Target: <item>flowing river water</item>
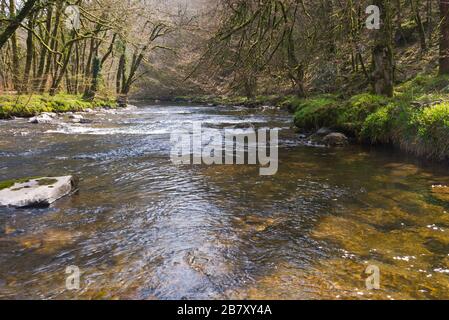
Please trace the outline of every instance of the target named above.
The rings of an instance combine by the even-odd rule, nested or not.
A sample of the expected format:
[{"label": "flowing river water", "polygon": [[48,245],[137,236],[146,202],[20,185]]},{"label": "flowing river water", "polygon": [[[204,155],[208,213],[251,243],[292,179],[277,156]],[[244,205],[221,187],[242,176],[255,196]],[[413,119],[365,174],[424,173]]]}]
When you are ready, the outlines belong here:
[{"label": "flowing river water", "polygon": [[[17,209],[0,208],[0,298],[99,299],[406,299],[449,298],[449,204],[432,196],[432,185],[449,185],[448,166],[423,162],[389,150],[364,148],[356,146],[335,149],[304,146],[292,129],[292,115],[229,107],[147,105],[131,111],[107,112],[87,116],[95,121],[90,124],[63,124],[31,125],[24,120],[0,121],[0,180],[32,176],[55,176],[73,174],[79,178],[79,192],[58,201],[46,209]],[[254,126],[280,129],[279,170],[275,176],[260,177],[258,166],[235,165],[209,166],[175,166],[170,160],[170,133],[194,121],[213,128]],[[66,290],[67,266],[78,266],[81,272],[80,291]],[[367,266],[377,266],[380,271],[380,290],[368,291],[365,283]]]}]

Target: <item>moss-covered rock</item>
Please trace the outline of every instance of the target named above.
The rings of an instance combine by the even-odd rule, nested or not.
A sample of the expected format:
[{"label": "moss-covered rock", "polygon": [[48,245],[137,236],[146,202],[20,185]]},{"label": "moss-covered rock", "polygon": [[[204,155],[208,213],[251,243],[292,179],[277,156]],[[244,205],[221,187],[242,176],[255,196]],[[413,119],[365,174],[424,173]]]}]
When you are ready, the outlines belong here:
[{"label": "moss-covered rock", "polygon": [[74,95],[59,94],[55,96],[43,95],[6,95],[0,96],[0,119],[7,119],[13,117],[31,117],[39,115],[43,113],[50,113],[79,112],[87,109],[102,108],[115,108],[118,106],[113,98],[97,98],[93,101],[84,101],[81,96]]},{"label": "moss-covered rock", "polygon": [[340,102],[335,96],[329,95],[322,95],[311,98],[300,100],[296,109],[294,121],[296,126],[304,130],[312,130],[335,125],[335,119],[338,117],[339,111],[338,107]]}]

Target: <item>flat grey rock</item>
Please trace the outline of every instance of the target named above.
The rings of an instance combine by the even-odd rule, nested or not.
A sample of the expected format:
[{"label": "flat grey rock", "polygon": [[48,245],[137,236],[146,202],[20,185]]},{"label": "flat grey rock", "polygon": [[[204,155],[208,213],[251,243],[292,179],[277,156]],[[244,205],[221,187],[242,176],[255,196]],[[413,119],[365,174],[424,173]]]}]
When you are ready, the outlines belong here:
[{"label": "flat grey rock", "polygon": [[75,182],[73,176],[64,176],[62,177],[47,177],[24,179],[18,180],[10,187],[0,190],[0,206],[21,208],[26,207],[46,207],[61,198],[71,193],[75,188]]}]

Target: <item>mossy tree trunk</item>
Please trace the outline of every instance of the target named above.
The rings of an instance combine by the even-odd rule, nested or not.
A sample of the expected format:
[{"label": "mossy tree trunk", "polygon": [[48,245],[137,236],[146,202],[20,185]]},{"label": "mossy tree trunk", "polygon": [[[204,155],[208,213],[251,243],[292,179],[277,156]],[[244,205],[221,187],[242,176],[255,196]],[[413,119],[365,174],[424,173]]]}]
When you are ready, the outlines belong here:
[{"label": "mossy tree trunk", "polygon": [[[14,14],[14,15],[5,29],[1,34],[0,32],[0,50],[4,45],[15,33],[24,19],[30,14],[38,2],[38,0],[29,0],[27,1],[26,1],[23,7],[20,12],[16,15]],[[15,1],[11,0],[11,3]],[[15,13],[15,9],[14,8],[14,13]]]},{"label": "mossy tree trunk", "polygon": [[[11,39],[12,57],[12,65],[14,70],[13,75],[13,85],[15,90],[20,91],[20,86],[19,81],[20,83],[19,68],[19,51],[18,44],[17,35],[14,31],[10,38]],[[10,0],[9,4],[10,18],[10,19],[14,20],[16,16],[16,9],[15,0]]]},{"label": "mossy tree trunk", "polygon": [[107,52],[105,54],[100,60],[97,53],[94,58],[92,64],[92,70],[91,81],[90,86],[87,86],[83,96],[85,100],[93,101],[99,89],[99,85],[101,80],[101,71],[105,62],[112,53],[117,35],[118,34],[114,34],[110,45]]},{"label": "mossy tree trunk", "polygon": [[[305,68],[303,64],[299,60],[297,56],[297,52],[296,43],[293,35],[294,29],[294,24],[296,21],[296,8],[293,18],[292,26],[289,30],[286,38],[287,44],[287,57],[288,71],[288,75],[292,83],[295,93],[298,97],[302,98],[306,96],[305,85],[304,87]],[[328,46],[332,46],[331,44]],[[330,48],[327,49],[330,50]]]},{"label": "mossy tree trunk", "polygon": [[380,8],[381,18],[381,24],[380,29],[375,31],[374,47],[372,52],[373,58],[373,63],[372,84],[376,94],[392,97],[394,92],[394,62],[392,44],[392,32],[391,9],[389,0],[375,0],[374,4]]},{"label": "mossy tree trunk", "polygon": [[440,0],[441,25],[440,46],[440,66],[439,70],[441,75],[449,75],[449,4],[448,0]]},{"label": "mossy tree trunk", "polygon": [[101,63],[99,58],[95,57],[93,60],[92,67],[92,78],[90,87],[87,87],[89,88],[85,90],[83,97],[84,100],[93,101],[98,90],[100,80],[101,70]]},{"label": "mossy tree trunk", "polygon": [[32,29],[33,31],[35,21],[34,16],[35,15],[31,14],[28,20],[28,26],[26,44],[26,59],[25,66],[22,83],[21,84],[21,92],[25,92],[28,93],[30,89],[29,85],[31,69],[32,68],[34,49],[33,38],[33,34]]},{"label": "mossy tree trunk", "polygon": [[[51,47],[51,41],[50,32],[46,32],[43,38],[45,45],[41,43],[41,47],[39,57],[39,61],[36,76],[33,82],[33,89],[36,91],[42,91],[41,89],[42,85],[41,85],[44,74],[47,59],[47,55],[52,54],[48,50],[46,46]],[[45,25],[45,30],[48,31],[50,30],[52,25],[53,11],[53,5],[49,4],[47,8],[47,13]]]},{"label": "mossy tree trunk", "polygon": [[420,41],[422,51],[427,51],[428,48],[427,43],[425,28],[423,24],[420,12],[421,10],[420,5],[421,1],[411,0],[411,3],[412,9],[414,13],[414,19],[417,25]]},{"label": "mossy tree trunk", "polygon": [[[58,30],[60,29],[61,17],[63,8],[62,6],[62,2],[57,2],[55,8],[55,15],[53,25],[53,29],[51,30],[50,43],[49,49],[46,58],[44,72],[42,73],[40,87],[38,91],[42,93],[46,91],[47,84],[49,81],[49,77],[52,66],[56,66],[55,65],[56,58],[54,58],[55,54],[53,54],[57,51],[58,39]],[[52,22],[50,17],[49,26],[51,27]],[[46,30],[50,32],[51,28]]]}]

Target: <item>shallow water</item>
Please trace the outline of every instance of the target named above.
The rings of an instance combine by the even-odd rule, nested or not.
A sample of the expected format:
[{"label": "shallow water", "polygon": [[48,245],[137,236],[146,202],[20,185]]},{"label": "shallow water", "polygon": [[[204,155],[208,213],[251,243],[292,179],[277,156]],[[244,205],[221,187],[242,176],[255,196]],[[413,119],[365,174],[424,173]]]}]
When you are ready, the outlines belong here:
[{"label": "shallow water", "polygon": [[[73,174],[80,178],[78,193],[57,202],[48,209],[20,210],[0,208],[0,298],[125,299],[207,299],[211,298],[240,299],[449,299],[449,204],[432,196],[432,185],[449,185],[448,166],[420,162],[389,150],[372,150],[354,146],[341,149],[314,148],[303,146],[291,129],[291,116],[287,114],[264,114],[246,109],[193,106],[144,106],[134,111],[88,115],[96,122],[82,125],[28,125],[25,120],[0,121],[0,180],[23,177]],[[174,166],[170,160],[169,134],[186,126],[193,121],[200,121],[207,127],[243,127],[252,122],[257,127],[280,128],[279,172],[275,176],[261,177],[257,166]],[[73,265],[82,271],[80,291],[67,291],[65,268]],[[379,266],[381,290],[369,291],[365,287],[367,265]]]}]

